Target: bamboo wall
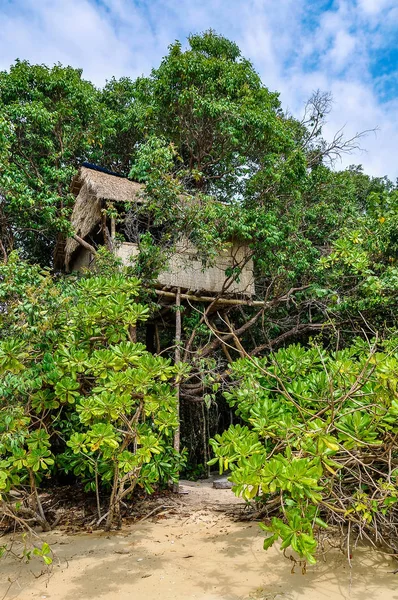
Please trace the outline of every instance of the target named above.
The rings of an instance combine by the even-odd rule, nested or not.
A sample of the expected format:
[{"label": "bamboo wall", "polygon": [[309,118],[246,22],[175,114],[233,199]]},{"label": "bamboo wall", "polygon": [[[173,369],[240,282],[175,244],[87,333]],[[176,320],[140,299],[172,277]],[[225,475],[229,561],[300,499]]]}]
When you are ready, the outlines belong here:
[{"label": "bamboo wall", "polygon": [[[227,279],[225,270],[237,264],[244,265],[238,281],[233,281],[231,285],[225,288],[225,294],[237,293],[251,297],[255,292],[254,287],[253,264],[251,259],[246,262],[248,248],[242,245],[235,244],[226,249],[216,257],[213,266],[204,267],[202,263],[198,258],[196,249],[188,242],[182,241],[177,247],[175,252],[169,260],[166,270],[159,274],[158,284],[168,287],[177,287],[194,291],[218,293],[223,291],[223,286]],[[130,243],[123,243],[117,248],[116,253],[126,265],[130,264],[138,254],[138,248],[136,244]]]}]

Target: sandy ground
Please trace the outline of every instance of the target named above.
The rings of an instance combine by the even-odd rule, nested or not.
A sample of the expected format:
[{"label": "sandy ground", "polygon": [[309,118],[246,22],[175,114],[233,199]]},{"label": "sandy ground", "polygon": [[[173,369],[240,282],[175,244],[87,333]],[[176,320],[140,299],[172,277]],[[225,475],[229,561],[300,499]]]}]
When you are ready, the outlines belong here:
[{"label": "sandy ground", "polygon": [[26,566],[11,558],[0,561],[0,598],[67,600],[185,600],[189,599],[212,600],[398,600],[398,576],[390,573],[397,565],[369,548],[354,550],[351,571],[344,556],[333,550],[314,567],[309,568],[305,576],[299,569],[292,575],[290,566],[276,547],[266,552],[262,549],[263,535],[257,524],[233,521],[226,513],[234,508],[239,509],[239,503],[230,490],[214,490],[209,482],[200,484],[185,482],[183,490],[189,493],[181,497],[178,510],[164,513],[156,522],[146,520],[109,535],[103,532],[69,535],[62,531],[54,531],[44,537],[51,545],[55,555],[52,573],[40,575],[41,567],[36,558]]}]

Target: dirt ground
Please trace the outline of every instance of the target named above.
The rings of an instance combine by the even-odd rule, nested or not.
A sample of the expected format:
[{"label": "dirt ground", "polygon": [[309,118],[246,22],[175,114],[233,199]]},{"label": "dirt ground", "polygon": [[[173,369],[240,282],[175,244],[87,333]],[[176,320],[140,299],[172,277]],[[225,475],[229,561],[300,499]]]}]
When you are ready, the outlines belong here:
[{"label": "dirt ground", "polygon": [[42,537],[51,544],[54,554],[54,562],[51,574],[41,574],[41,564],[34,558],[27,566],[10,557],[0,561],[0,599],[101,600],[186,600],[190,599],[207,600],[398,600],[398,576],[391,573],[397,564],[368,548],[354,549],[351,571],[345,557],[336,550],[332,550],[303,576],[299,568],[292,575],[291,566],[282,556],[277,547],[265,552],[262,548],[263,534],[257,524],[233,520],[229,514],[244,509],[230,490],[213,489],[212,481],[198,483],[184,482],[183,493],[172,505],[166,497],[164,507],[159,506],[151,517],[112,533],[97,532],[71,535],[60,529]]}]

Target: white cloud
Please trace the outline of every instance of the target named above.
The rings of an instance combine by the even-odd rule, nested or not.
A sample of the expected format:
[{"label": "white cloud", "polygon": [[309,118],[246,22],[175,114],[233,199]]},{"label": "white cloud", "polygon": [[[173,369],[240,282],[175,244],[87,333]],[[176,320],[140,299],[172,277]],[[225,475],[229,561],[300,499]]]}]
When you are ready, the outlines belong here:
[{"label": "white cloud", "polygon": [[365,14],[373,16],[373,15],[377,15],[383,11],[383,10],[387,9],[396,5],[396,0],[358,0],[358,7],[363,10]]},{"label": "white cloud", "polygon": [[338,31],[334,39],[333,46],[330,51],[329,56],[330,59],[336,69],[342,68],[346,65],[347,61],[351,55],[354,50],[356,45],[356,41],[355,37],[349,34],[345,31]]},{"label": "white cloud", "polygon": [[383,106],[379,105],[373,93],[367,87],[356,82],[346,81],[338,81],[332,85],[332,92],[335,99],[334,109],[330,117],[326,132],[329,137],[337,130],[343,126],[347,137],[351,137],[360,132],[377,128],[375,132],[370,132],[360,142],[364,152],[359,152],[354,156],[344,156],[342,164],[362,163],[369,174],[376,176],[387,174],[393,176],[397,174],[396,155],[396,146],[398,138],[398,124],[395,118],[398,108],[398,102],[392,102]]},{"label": "white cloud", "polygon": [[[60,62],[74,66],[83,66],[86,77],[102,83],[101,72],[109,72],[113,65],[118,71],[118,64],[127,62],[129,51],[118,39],[104,17],[87,1],[69,0],[58,2],[43,0],[39,3],[28,0],[23,3],[23,10],[16,15],[12,13],[3,15],[1,22],[1,67],[5,68],[17,58],[26,59],[33,63],[45,63],[52,64]],[[108,43],[113,50],[110,54]]]},{"label": "white cloud", "polygon": [[213,0],[168,0],[145,2],[129,0],[17,0],[0,6],[0,69],[7,69],[17,57],[36,63],[53,64],[57,62],[83,68],[85,77],[100,85],[113,76],[148,74],[167,51],[167,46],[176,39],[184,40],[188,34],[211,28],[237,42],[245,56],[251,59],[269,89],[280,91],[282,103],[298,116],[307,98],[315,89],[330,90],[336,102],[325,132],[329,135],[346,124],[347,135],[366,129],[379,128],[377,135],[370,135],[362,142],[368,152],[344,158],[343,164],[362,163],[369,174],[398,176],[398,162],[394,154],[398,144],[397,101],[383,102],[376,92],[386,74],[377,81],[371,75],[369,66],[376,50],[390,44],[398,27],[397,0],[337,0],[331,9],[318,13],[320,5],[309,0]]}]

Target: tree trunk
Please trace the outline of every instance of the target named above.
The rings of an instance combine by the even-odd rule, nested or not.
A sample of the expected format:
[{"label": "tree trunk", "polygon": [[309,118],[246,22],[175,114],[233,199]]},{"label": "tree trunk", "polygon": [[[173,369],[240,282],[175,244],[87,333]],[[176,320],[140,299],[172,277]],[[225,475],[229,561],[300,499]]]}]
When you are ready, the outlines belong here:
[{"label": "tree trunk", "polygon": [[115,511],[117,515],[117,506],[119,503],[119,499],[118,495],[119,489],[119,470],[117,461],[115,461],[115,469],[114,473],[112,489],[111,494],[109,505],[109,510],[106,521],[105,529],[108,531],[111,529],[115,513]]},{"label": "tree trunk", "polygon": [[135,326],[129,326],[128,334],[130,342],[136,343],[137,341],[137,327]]},{"label": "tree trunk", "polygon": [[33,506],[37,511],[39,519],[38,520],[43,530],[47,532],[51,530],[51,527],[46,518],[40,499],[37,488],[33,471],[29,469],[30,486],[31,490],[31,495],[33,499]]}]

